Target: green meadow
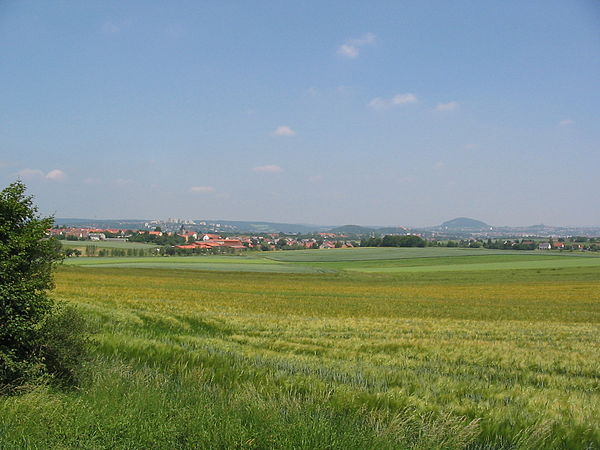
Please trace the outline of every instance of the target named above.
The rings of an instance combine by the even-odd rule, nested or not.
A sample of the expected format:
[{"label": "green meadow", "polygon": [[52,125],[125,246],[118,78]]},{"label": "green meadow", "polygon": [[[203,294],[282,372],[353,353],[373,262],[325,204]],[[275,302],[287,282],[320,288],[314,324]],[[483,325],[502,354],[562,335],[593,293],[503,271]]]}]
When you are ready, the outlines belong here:
[{"label": "green meadow", "polygon": [[364,249],[257,253],[251,256],[112,258],[72,258],[57,272],[54,298],[77,305],[89,319],[93,332],[93,353],[83,385],[69,392],[46,386],[0,400],[0,448],[328,448],[351,449],[444,448],[495,449],[600,448],[600,257],[582,254],[423,248],[419,249]]},{"label": "green meadow", "polygon": [[[431,247],[419,248],[420,247],[411,248],[378,247],[380,248],[359,248],[304,250],[284,251],[267,253],[267,258],[279,261],[300,262],[329,262],[352,261],[366,261],[370,260],[374,261],[449,256],[449,257],[479,255],[504,255],[508,253],[515,254],[520,254],[524,252],[496,250],[460,248]],[[538,252],[526,252],[529,253],[540,253]]]}]

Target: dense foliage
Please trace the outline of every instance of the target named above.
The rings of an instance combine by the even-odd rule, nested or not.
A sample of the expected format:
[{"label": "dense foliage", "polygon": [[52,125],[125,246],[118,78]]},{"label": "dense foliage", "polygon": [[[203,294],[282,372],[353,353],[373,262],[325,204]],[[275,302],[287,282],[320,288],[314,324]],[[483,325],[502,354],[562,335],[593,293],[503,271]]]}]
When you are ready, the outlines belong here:
[{"label": "dense foliage", "polygon": [[159,235],[151,234],[147,231],[142,233],[132,233],[128,240],[131,242],[150,243],[158,245],[180,245],[186,243],[186,239],[176,234],[170,235],[165,234]]},{"label": "dense foliage", "polygon": [[[56,375],[60,378],[66,370],[71,378],[73,371],[64,365],[66,352],[57,352],[46,344],[53,341],[56,345],[61,339],[53,322],[53,303],[46,292],[53,286],[52,273],[54,266],[64,257],[60,245],[55,239],[46,239],[46,231],[53,225],[53,218],[40,218],[31,198],[25,194],[26,188],[22,182],[16,181],[0,192],[0,390],[8,390],[47,373]],[[53,369],[60,368],[61,373],[56,373]],[[70,343],[76,342],[71,338]]]},{"label": "dense foliage", "polygon": [[384,238],[374,237],[361,241],[361,247],[426,247],[426,241],[420,237],[415,235],[386,235],[382,237]]}]

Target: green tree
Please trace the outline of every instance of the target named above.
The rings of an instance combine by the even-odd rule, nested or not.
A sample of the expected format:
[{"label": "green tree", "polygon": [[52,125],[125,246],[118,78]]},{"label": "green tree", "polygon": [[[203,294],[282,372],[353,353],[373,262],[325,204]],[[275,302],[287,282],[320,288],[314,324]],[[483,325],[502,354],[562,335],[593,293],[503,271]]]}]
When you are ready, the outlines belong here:
[{"label": "green tree", "polygon": [[46,293],[53,286],[52,273],[54,267],[63,257],[60,245],[55,239],[46,239],[46,231],[53,226],[53,217],[41,218],[30,196],[25,195],[26,187],[22,182],[16,181],[0,192],[0,382],[0,386],[9,386],[36,375],[44,368],[43,357],[39,352],[39,329],[46,316],[51,313],[53,303]]}]

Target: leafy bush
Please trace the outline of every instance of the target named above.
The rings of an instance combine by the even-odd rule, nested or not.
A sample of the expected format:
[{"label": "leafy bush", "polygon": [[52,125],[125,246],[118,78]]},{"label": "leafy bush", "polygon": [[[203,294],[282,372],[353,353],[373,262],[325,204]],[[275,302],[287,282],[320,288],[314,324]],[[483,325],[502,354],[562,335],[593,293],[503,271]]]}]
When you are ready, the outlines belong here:
[{"label": "leafy bush", "polygon": [[75,307],[65,304],[57,304],[53,310],[52,314],[47,315],[41,325],[38,335],[38,358],[43,362],[46,372],[62,386],[74,386],[80,382],[84,369],[84,363],[89,354],[88,349],[89,339],[88,326],[84,316]]},{"label": "leafy bush", "polygon": [[[57,240],[46,238],[47,230],[53,226],[53,218],[40,218],[31,197],[25,195],[26,186],[18,180],[0,192],[0,391],[10,391],[54,370],[58,370],[57,377],[74,380],[72,372],[79,350],[68,354],[63,347],[75,343],[75,333],[82,328],[66,319],[74,319],[74,314],[65,312],[53,317],[53,302],[46,292],[53,287],[52,269],[65,257]],[[61,334],[55,330],[60,323],[68,330]],[[51,346],[42,350],[41,344],[46,339]]]}]

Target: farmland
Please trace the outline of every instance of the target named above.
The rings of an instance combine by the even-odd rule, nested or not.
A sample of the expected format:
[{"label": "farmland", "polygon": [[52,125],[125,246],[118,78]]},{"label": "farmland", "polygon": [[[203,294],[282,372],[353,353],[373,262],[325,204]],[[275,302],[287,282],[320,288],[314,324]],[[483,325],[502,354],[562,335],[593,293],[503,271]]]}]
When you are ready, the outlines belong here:
[{"label": "farmland", "polygon": [[7,448],[469,448],[599,448],[600,435],[600,258],[580,254],[425,248],[271,252],[249,256],[145,258],[73,258],[58,271],[54,297],[78,305],[90,319],[94,330],[94,356],[86,383],[78,390],[67,393],[46,387],[0,401],[0,446]]},{"label": "farmland", "polygon": [[61,240],[60,242],[63,247],[68,248],[72,248],[85,249],[85,247],[92,245],[100,249],[102,248],[121,249],[153,249],[157,247],[157,245],[144,243],[133,242],[113,240],[85,241],[77,241]]}]

